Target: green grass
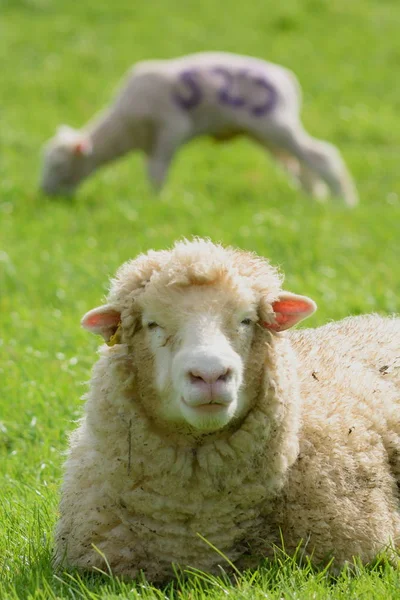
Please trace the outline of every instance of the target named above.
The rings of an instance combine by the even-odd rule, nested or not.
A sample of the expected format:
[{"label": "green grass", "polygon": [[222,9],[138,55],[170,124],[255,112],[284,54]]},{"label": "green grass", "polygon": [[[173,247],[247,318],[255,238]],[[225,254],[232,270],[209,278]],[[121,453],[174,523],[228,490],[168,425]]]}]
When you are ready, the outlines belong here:
[{"label": "green grass", "polygon": [[[400,6],[396,0],[304,0],[233,2],[162,0],[146,2],[95,0],[0,0],[0,381],[0,598],[110,598],[179,598],[185,600],[233,598],[316,598],[400,598],[400,574],[388,565],[373,569],[357,568],[355,577],[344,572],[335,580],[283,557],[233,582],[196,574],[161,591],[144,584],[123,584],[108,576],[80,578],[76,573],[54,573],[51,566],[52,529],[55,521],[62,460],[72,420],[80,416],[81,401],[98,341],[79,328],[80,315],[102,301],[109,275],[125,260],[150,247],[162,248],[180,236],[203,235],[264,254],[286,271],[286,288],[313,297],[320,307],[310,326],[352,314],[374,311],[384,314],[399,311],[400,270],[399,263],[400,205],[399,163],[400,149],[399,40]],[[351,212],[335,201],[322,207],[293,189],[262,151],[244,140],[224,146],[199,139],[183,150],[175,161],[168,184],[158,199],[149,190],[140,156],[131,156],[90,178],[73,201],[45,199],[37,190],[41,145],[61,122],[79,127],[109,100],[119,79],[131,62],[150,57],[168,57],[208,49],[218,49],[257,55],[283,64],[296,71],[304,91],[304,121],[311,134],[339,145],[357,181],[362,204]]]}]

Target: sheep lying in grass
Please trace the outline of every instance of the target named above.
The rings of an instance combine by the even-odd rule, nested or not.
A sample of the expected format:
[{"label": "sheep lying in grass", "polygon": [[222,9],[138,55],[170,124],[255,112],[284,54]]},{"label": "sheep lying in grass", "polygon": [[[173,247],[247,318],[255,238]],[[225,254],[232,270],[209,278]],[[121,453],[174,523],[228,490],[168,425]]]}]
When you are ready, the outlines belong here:
[{"label": "sheep lying in grass", "polygon": [[81,325],[106,340],[93,373],[84,418],[71,438],[56,534],[57,562],[84,568],[112,569],[113,573],[134,578],[142,569],[149,580],[160,582],[173,575],[172,564],[215,572],[222,560],[211,544],[239,567],[260,562],[262,557],[271,555],[283,536],[286,551],[293,552],[301,540],[317,564],[333,557],[339,566],[357,556],[368,562],[382,549],[399,541],[400,523],[398,483],[400,479],[399,366],[400,319],[371,316],[353,317],[315,329],[284,332],[316,310],[312,299],[281,291],[282,276],[263,258],[199,239],[177,243],[171,251],[150,252],[122,266],[113,281],[107,304],[85,314]]},{"label": "sheep lying in grass", "polygon": [[67,193],[73,191],[80,182],[99,167],[133,150],[141,150],[148,156],[148,177],[156,190],[162,186],[174,154],[185,143],[196,136],[206,134],[222,141],[243,134],[257,141],[273,155],[307,192],[317,197],[325,197],[328,187],[332,194],[343,197],[348,206],[357,204],[357,195],[353,182],[337,149],[332,145],[315,139],[305,132],[300,120],[300,89],[294,74],[280,66],[254,58],[226,53],[202,53],[169,60],[148,61],[139,63],[131,70],[112,106],[80,132],[63,125],[55,137],[47,144],[41,186],[47,194]]}]

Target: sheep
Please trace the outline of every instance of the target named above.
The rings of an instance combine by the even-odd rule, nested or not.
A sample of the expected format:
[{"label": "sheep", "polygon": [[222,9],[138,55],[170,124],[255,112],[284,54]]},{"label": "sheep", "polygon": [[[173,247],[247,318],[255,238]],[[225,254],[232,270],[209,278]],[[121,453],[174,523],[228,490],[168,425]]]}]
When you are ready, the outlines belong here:
[{"label": "sheep", "polygon": [[114,574],[134,578],[141,570],[150,581],[161,583],[172,577],[175,569],[195,568],[215,574],[223,561],[213,546],[238,568],[256,566],[265,557],[272,557],[283,538],[285,550],[293,554],[300,543],[317,566],[332,558],[339,568],[355,556],[368,563],[384,548],[395,548],[399,541],[400,425],[399,421],[400,385],[400,318],[371,315],[352,317],[314,329],[286,331],[315,311],[316,305],[310,298],[282,290],[283,275],[264,258],[197,238],[177,242],[170,251],[150,251],[123,265],[113,280],[106,304],[89,311],[83,318],[82,327],[104,338],[86,399],[85,415],[70,440],[56,531],[56,564],[86,569],[111,569]]},{"label": "sheep", "polygon": [[227,53],[206,52],[168,60],[155,60],[139,62],[129,72],[113,104],[108,109],[79,131],[64,125],[59,128],[54,138],[46,144],[41,186],[48,195],[73,192],[80,182],[101,166],[133,150],[140,150],[147,155],[148,177],[156,192],[162,187],[174,155],[182,145],[199,135],[210,135],[217,141],[227,141],[239,135],[246,135],[261,144],[308,194],[323,199],[329,189],[334,196],[342,196],[347,205],[354,206],[357,202],[357,193],[351,177],[338,150],[332,145],[313,138],[304,130],[300,120],[300,87],[293,73],[281,66],[255,58]]}]

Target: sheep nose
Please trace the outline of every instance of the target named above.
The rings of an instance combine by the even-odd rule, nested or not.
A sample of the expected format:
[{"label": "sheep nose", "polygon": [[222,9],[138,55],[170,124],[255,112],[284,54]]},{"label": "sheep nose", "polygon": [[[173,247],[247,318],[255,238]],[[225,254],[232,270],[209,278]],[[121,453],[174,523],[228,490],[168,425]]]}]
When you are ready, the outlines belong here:
[{"label": "sheep nose", "polygon": [[191,369],[188,374],[191,384],[201,384],[203,383],[211,385],[217,382],[227,382],[231,378],[232,374],[232,370],[229,368],[222,368],[218,370],[207,371],[198,369]]}]

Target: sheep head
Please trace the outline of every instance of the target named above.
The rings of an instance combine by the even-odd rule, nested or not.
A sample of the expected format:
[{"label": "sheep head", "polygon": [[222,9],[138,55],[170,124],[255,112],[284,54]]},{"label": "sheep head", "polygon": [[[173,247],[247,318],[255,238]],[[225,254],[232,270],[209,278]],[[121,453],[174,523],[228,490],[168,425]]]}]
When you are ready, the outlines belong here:
[{"label": "sheep head", "polygon": [[124,344],[136,373],[138,394],[147,413],[159,424],[203,432],[217,431],[245,415],[254,401],[254,381],[260,381],[263,373],[266,349],[276,335],[308,316],[315,310],[315,303],[307,297],[281,292],[281,275],[267,261],[256,256],[196,239],[177,243],[171,251],[151,252],[123,265],[112,284],[108,304],[88,312],[82,319],[83,328],[103,336],[105,340]]},{"label": "sheep head", "polygon": [[81,132],[73,129],[65,125],[63,125],[58,128],[56,135],[46,145],[44,153],[44,159],[41,184],[42,189],[47,195],[64,194],[68,194],[72,193],[81,180],[88,175],[92,168],[92,161],[91,161],[93,150],[90,139]]}]

